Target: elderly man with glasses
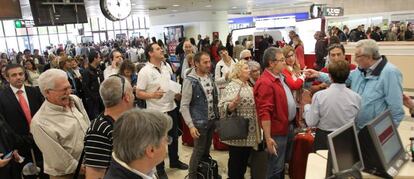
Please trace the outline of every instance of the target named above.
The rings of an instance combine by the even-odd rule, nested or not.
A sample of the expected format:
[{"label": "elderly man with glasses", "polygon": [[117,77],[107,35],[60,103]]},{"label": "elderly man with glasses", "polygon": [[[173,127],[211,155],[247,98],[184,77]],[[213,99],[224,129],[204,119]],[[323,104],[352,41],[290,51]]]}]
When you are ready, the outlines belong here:
[{"label": "elderly man with glasses", "polygon": [[36,143],[42,152],[44,160],[44,169],[45,173],[49,174],[51,179],[71,179],[78,165],[81,154],[84,146],[83,142],[86,131],[90,123],[87,113],[84,108],[81,99],[76,96],[71,94],[71,87],[64,71],[57,69],[50,69],[39,76],[39,87],[41,92],[46,99],[38,111],[34,116],[31,123],[30,130]]},{"label": "elderly man with glasses", "polygon": [[[362,97],[361,109],[355,120],[358,128],[362,128],[363,127],[377,116],[387,109],[391,109],[392,119],[397,126],[404,117],[403,102],[402,75],[399,69],[394,65],[390,63],[384,55],[380,55],[377,43],[371,39],[364,39],[366,40],[361,40],[356,43],[355,56],[355,60],[358,65],[358,69],[351,72],[347,80],[347,85],[351,87],[351,89]],[[314,77],[318,77],[318,80],[328,84],[331,82],[328,75],[325,73],[309,69],[306,72],[307,76]]]}]

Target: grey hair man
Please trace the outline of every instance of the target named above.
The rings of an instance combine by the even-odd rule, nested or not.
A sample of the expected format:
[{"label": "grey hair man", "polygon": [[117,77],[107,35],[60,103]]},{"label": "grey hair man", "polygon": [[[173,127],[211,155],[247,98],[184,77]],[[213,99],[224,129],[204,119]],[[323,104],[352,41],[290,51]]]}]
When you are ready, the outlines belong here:
[{"label": "grey hair man", "polygon": [[263,129],[268,152],[270,153],[268,161],[267,178],[283,178],[284,174],[283,169],[284,171],[285,156],[288,156],[289,147],[291,143],[289,138],[293,133],[293,124],[296,113],[296,104],[291,91],[285,82],[282,72],[286,65],[285,59],[282,49],[271,47],[264,51],[263,58],[263,65],[265,68],[262,74],[256,82],[254,89],[254,93],[257,113]]},{"label": "grey hair man", "polygon": [[[167,147],[171,140],[167,133],[172,127],[172,119],[167,115],[161,112],[146,109],[142,110],[138,109],[133,109],[122,114],[116,122],[115,121],[113,136],[113,151],[111,164],[104,179],[110,179],[155,178],[155,166],[163,161],[167,153]],[[134,138],[134,142],[130,141]]]},{"label": "grey hair man", "polygon": [[251,50],[246,50],[248,49],[241,51],[240,54],[240,60],[245,60],[249,61],[253,59],[252,56],[251,52],[249,51]]},{"label": "grey hair man", "polygon": [[113,139],[112,135],[114,122],[117,120],[122,113],[132,108],[134,103],[134,98],[133,89],[130,83],[122,76],[116,75],[112,75],[103,81],[99,88],[100,95],[105,107],[104,113],[92,121],[85,137],[85,153],[86,179],[90,179],[103,178],[110,163],[111,157]]},{"label": "grey hair man", "polygon": [[63,70],[55,69],[50,69],[40,75],[39,80],[39,88],[46,99],[38,111],[34,116],[31,123],[30,130],[37,145],[42,152],[44,160],[44,169],[45,173],[49,174],[51,179],[71,179],[79,162],[80,157],[84,146],[83,142],[86,131],[90,123],[87,113],[84,108],[81,99],[76,96],[71,94],[71,86],[68,80],[67,74]]},{"label": "grey hair man", "polygon": [[[391,109],[392,119],[397,126],[404,117],[403,102],[402,75],[399,69],[388,61],[385,55],[380,55],[377,43],[371,39],[365,39],[359,41],[356,43],[355,60],[358,65],[358,69],[351,72],[347,81],[347,86],[350,86],[352,90],[360,95],[362,99],[361,109],[355,120],[358,128],[362,128],[382,112],[388,109]],[[321,81],[326,83],[330,83],[329,77],[326,73],[317,72],[313,70],[307,70],[307,75],[313,77],[319,77],[318,81]]]}]

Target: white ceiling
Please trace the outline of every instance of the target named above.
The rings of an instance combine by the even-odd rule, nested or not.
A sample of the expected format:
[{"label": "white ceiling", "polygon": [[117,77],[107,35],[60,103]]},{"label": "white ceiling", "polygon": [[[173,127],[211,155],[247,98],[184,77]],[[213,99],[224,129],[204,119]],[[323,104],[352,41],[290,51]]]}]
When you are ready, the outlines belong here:
[{"label": "white ceiling", "polygon": [[[133,4],[132,14],[146,14],[152,16],[170,14],[193,11],[226,11],[230,14],[242,14],[248,12],[266,11],[280,9],[308,6],[308,7],[312,4],[312,0],[131,0],[132,6]],[[102,16],[99,4],[99,0],[84,0],[88,17]],[[23,15],[25,19],[31,17],[29,2],[29,0],[20,0]]]}]

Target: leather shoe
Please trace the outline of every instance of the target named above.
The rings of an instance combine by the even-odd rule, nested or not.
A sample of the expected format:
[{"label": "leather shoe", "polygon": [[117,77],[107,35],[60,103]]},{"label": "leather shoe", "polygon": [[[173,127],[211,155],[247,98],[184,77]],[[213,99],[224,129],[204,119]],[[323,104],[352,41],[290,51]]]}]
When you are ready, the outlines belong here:
[{"label": "leather shoe", "polygon": [[170,168],[176,168],[182,170],[186,170],[188,169],[188,165],[180,161],[176,161],[178,162],[170,163]]},{"label": "leather shoe", "polygon": [[157,178],[160,179],[168,179],[168,177],[165,171],[163,170],[161,171],[157,171]]}]

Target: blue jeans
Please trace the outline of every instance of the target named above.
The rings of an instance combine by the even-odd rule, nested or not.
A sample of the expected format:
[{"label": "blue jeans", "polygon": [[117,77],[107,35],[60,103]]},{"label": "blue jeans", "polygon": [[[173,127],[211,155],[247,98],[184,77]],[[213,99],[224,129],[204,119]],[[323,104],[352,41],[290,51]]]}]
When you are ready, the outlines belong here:
[{"label": "blue jeans", "polygon": [[277,155],[275,155],[269,154],[268,159],[267,179],[283,179],[284,177],[284,168],[286,151],[288,140],[288,136],[286,135],[284,136],[272,136],[272,139],[276,142],[277,146]]}]

